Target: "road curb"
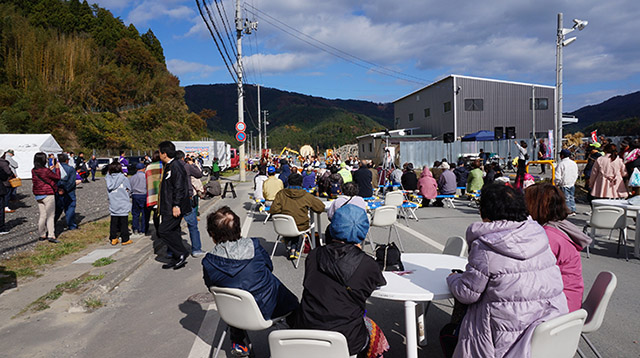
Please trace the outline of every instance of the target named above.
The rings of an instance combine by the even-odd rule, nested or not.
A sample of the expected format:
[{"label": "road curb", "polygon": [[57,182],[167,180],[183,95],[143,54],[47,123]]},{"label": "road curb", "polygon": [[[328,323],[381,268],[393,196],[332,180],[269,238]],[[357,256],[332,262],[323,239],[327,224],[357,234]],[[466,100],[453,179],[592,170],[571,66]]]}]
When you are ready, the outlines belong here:
[{"label": "road curb", "polygon": [[[118,260],[118,265],[117,269],[107,273],[104,278],[86,291],[75,301],[71,305],[67,312],[74,313],[79,313],[88,311],[84,303],[87,299],[99,299],[104,295],[110,292],[124,280],[139,268],[147,260],[154,255],[153,245],[154,241],[150,238],[145,244],[141,245],[139,249],[133,253],[129,253],[128,257]],[[206,215],[210,210],[221,198],[217,197],[207,201],[207,205],[201,207],[202,214]],[[100,269],[95,269],[88,272],[98,272]],[[184,223],[182,226],[187,227]]]}]

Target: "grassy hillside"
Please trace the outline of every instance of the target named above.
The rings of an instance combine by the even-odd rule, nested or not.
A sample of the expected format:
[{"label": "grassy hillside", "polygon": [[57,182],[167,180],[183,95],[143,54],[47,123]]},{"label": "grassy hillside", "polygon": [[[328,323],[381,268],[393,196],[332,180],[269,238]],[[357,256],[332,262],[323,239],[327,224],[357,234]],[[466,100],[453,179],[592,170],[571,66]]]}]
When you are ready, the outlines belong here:
[{"label": "grassy hillside", "polygon": [[197,139],[206,134],[205,124],[201,117],[188,111],[184,101],[184,90],[180,87],[178,78],[167,72],[162,46],[151,30],[141,35],[133,25],[127,26],[107,10],[78,0],[2,0],[0,4],[0,118],[0,131],[14,133],[52,133],[65,149],[145,149],[155,147],[159,141],[167,139],[185,140]]},{"label": "grassy hillside", "polygon": [[[353,100],[333,100],[305,95],[268,88],[261,88],[262,109],[269,111],[268,121],[269,147],[280,148],[285,145],[294,148],[307,144],[323,149],[354,142],[356,136],[392,127],[393,123],[393,104],[377,104],[372,102]],[[235,133],[234,126],[237,120],[237,90],[234,84],[218,84],[214,85],[195,85],[185,87],[185,99],[190,110],[207,118],[208,129],[231,134]],[[257,88],[248,84],[245,88],[246,95],[245,100],[245,121],[248,125],[248,130],[257,134]]]}]

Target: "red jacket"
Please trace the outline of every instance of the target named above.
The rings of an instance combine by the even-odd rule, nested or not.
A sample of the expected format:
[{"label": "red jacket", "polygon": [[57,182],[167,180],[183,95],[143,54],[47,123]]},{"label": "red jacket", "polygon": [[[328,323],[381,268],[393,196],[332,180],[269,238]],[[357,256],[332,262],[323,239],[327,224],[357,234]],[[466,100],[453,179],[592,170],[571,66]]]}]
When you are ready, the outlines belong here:
[{"label": "red jacket", "polygon": [[54,195],[57,190],[57,183],[60,179],[60,175],[57,169],[55,172],[47,168],[41,168],[35,169],[35,167],[32,171],[32,175],[33,191],[34,195]]}]

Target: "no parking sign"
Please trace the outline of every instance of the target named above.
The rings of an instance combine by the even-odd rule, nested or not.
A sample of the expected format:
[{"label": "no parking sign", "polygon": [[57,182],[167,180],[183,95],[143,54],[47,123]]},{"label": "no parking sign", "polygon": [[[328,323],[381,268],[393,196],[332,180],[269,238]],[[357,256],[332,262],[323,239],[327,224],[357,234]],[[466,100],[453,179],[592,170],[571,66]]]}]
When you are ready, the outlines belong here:
[{"label": "no parking sign", "polygon": [[246,133],[242,131],[240,131],[236,133],[236,140],[238,140],[240,142],[244,142],[246,139]]}]

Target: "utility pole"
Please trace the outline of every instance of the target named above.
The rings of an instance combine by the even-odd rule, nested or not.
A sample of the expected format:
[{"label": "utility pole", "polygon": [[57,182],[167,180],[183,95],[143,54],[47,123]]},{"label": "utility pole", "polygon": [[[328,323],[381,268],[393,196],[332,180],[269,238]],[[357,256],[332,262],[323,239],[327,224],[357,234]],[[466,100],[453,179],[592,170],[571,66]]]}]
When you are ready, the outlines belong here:
[{"label": "utility pole", "polygon": [[258,116],[258,140],[259,148],[258,157],[262,157],[262,138],[261,117],[261,110],[260,89],[260,85],[257,85],[257,86],[258,110],[257,112]]},{"label": "utility pole", "polygon": [[[238,80],[237,84],[238,90],[238,98],[237,102],[238,106],[238,123],[242,123],[245,129],[244,120],[244,101],[243,78],[242,51],[242,33],[251,34],[252,30],[257,30],[257,22],[252,22],[242,19],[241,12],[240,0],[236,0],[236,7],[235,20],[237,36],[237,62],[236,64],[238,76]],[[244,141],[239,144],[240,177],[240,181],[246,181],[246,166],[245,143]]]},{"label": "utility pole", "polygon": [[269,124],[267,120],[268,115],[268,111],[267,110],[263,110],[263,114],[264,132],[264,148],[267,149],[268,149],[267,135],[267,125]]}]

